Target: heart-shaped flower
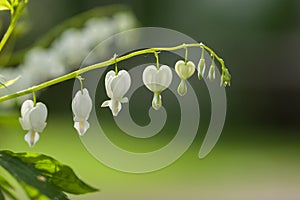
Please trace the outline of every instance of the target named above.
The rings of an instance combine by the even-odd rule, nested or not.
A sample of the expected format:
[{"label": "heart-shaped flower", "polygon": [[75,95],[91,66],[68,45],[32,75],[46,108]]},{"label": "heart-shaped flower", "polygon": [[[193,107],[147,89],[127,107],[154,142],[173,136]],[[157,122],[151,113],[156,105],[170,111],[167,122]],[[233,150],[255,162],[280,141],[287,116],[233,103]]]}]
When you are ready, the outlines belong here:
[{"label": "heart-shaped flower", "polygon": [[80,90],[76,93],[72,101],[72,109],[74,116],[74,127],[77,131],[80,136],[84,135],[87,130],[88,130],[89,126],[88,120],[90,113],[92,109],[92,101],[89,95],[89,93],[87,89],[85,87],[82,91]]},{"label": "heart-shaped flower", "polygon": [[177,89],[179,95],[183,96],[186,94],[187,90],[186,80],[192,76],[194,74],[195,70],[195,66],[193,62],[191,61],[185,62],[182,60],[180,60],[176,62],[175,66],[175,70],[179,77],[180,77],[181,81],[178,87],[178,91]]},{"label": "heart-shaped flower", "polygon": [[34,102],[31,100],[27,100],[22,104],[21,111],[21,118],[19,118],[19,121],[23,129],[23,130],[27,130],[29,131],[25,136],[24,138],[31,148],[39,139],[39,132],[42,132],[46,126],[47,112],[47,108],[44,104],[39,102],[34,107]]},{"label": "heart-shaped flower", "polygon": [[127,92],[129,89],[131,84],[131,80],[130,76],[128,72],[124,70],[119,71],[117,75],[115,71],[111,70],[106,74],[105,81],[105,85],[107,96],[112,100],[108,100],[102,103],[101,107],[108,107],[111,109],[113,116],[117,116],[120,111],[122,106],[121,103],[126,103],[128,102],[128,98],[124,97],[124,96]]},{"label": "heart-shaped flower", "polygon": [[148,65],[143,72],[143,81],[145,85],[148,89],[154,93],[154,96],[152,102],[152,107],[157,110],[161,107],[162,103],[161,97],[160,93],[166,89],[167,88],[168,88],[171,83],[172,79],[172,72],[169,66],[165,65],[163,65],[158,68],[153,65]]}]

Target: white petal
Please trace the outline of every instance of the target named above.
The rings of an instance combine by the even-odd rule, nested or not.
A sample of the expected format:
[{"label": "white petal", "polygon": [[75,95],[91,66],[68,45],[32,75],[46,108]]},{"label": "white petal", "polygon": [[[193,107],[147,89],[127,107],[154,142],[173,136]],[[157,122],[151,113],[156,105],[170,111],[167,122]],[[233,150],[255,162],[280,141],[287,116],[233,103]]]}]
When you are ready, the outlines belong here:
[{"label": "white petal", "polygon": [[125,98],[122,98],[120,102],[123,103],[128,103],[129,101],[127,97],[123,97]]},{"label": "white petal", "polygon": [[207,76],[210,80],[214,80],[215,78],[215,66],[213,63],[210,67],[208,74],[208,76]]},{"label": "white petal", "polygon": [[75,116],[74,117],[74,121],[84,121],[88,119],[91,111],[92,109],[92,101],[89,95],[88,89],[84,88],[82,93],[80,89],[80,91],[78,91],[72,101],[72,110]]},{"label": "white petal", "polygon": [[39,139],[40,137],[38,132],[30,131],[24,136],[24,140],[28,143],[30,147],[33,147]]},{"label": "white petal", "polygon": [[111,105],[111,100],[107,100],[103,102],[101,106],[102,107],[109,107],[110,103]]},{"label": "white petal", "polygon": [[131,84],[131,80],[130,76],[128,72],[124,70],[120,70],[122,71],[119,71],[117,76],[114,77],[111,83],[111,88],[113,95],[114,96],[110,97],[118,100],[121,100],[125,94],[126,94],[129,89]]},{"label": "white petal", "polygon": [[105,77],[105,86],[107,94],[108,97],[111,98],[112,98],[113,94],[111,88],[111,83],[113,79],[115,76],[115,71],[112,70],[108,72]]},{"label": "white petal", "polygon": [[170,83],[171,85],[172,79],[172,72],[169,66],[165,65],[162,65],[159,70],[158,77],[157,77],[159,81],[159,84],[165,88],[169,87]]},{"label": "white petal", "polygon": [[[23,130],[30,130],[31,129],[31,125],[28,117],[24,117],[26,118],[19,118],[19,121],[21,125]],[[29,117],[29,114],[28,115]]]},{"label": "white petal", "polygon": [[154,65],[151,65],[146,67],[143,73],[143,81],[146,87],[153,92],[161,92],[167,88],[171,84],[172,78],[172,72],[170,68],[166,65],[162,65],[158,70]]},{"label": "white petal", "polygon": [[90,126],[88,122],[89,121],[82,121],[78,122],[74,122],[74,127],[77,131],[80,136],[83,136],[89,128]]},{"label": "white petal", "polygon": [[175,66],[175,70],[180,78],[186,80],[193,75],[193,74],[195,70],[195,66],[193,62],[192,61],[188,61],[186,64],[184,61],[180,60],[176,62]]},{"label": "white petal", "polygon": [[152,106],[155,110],[159,110],[162,105],[162,101],[161,96],[159,93],[154,93],[154,96],[152,102]]},{"label": "white petal", "polygon": [[28,100],[24,101],[21,107],[21,116],[24,117],[28,112],[29,111],[34,107],[34,102],[31,100]]},{"label": "white petal", "polygon": [[29,118],[29,114],[33,108],[34,104],[32,100],[27,100],[22,104],[21,111],[21,116],[23,117],[19,118],[19,121],[24,131],[25,130],[30,130],[31,128],[31,126]]},{"label": "white petal", "polygon": [[198,78],[201,79],[203,78],[205,72],[206,66],[205,59],[203,58],[202,57],[199,61],[197,68],[198,72]]},{"label": "white petal", "polygon": [[38,103],[37,102],[36,107],[33,108],[29,114],[29,120],[31,125],[31,129],[36,132],[42,132],[46,126],[47,112],[47,107],[42,103]]},{"label": "white petal", "polygon": [[120,111],[122,107],[122,106],[120,102],[115,100],[112,100],[110,104],[109,105],[110,108],[112,112],[113,116],[117,116]]}]

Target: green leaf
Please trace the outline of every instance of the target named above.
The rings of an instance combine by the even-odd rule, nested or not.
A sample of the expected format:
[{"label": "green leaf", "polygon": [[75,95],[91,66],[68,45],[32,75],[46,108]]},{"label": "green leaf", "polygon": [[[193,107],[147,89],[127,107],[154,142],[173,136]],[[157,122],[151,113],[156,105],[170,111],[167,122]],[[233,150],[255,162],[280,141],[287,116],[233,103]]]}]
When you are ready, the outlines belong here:
[{"label": "green leaf", "polygon": [[98,191],[98,190],[88,185],[78,178],[70,167],[63,164],[51,157],[42,154],[32,153],[15,153],[8,151],[0,151],[0,164],[19,181],[21,185],[27,193],[30,198],[35,200],[54,199],[60,199],[64,200],[69,198],[62,192],[65,192],[75,194],[83,194]]},{"label": "green leaf", "polygon": [[2,176],[0,174],[0,200],[4,199],[4,193],[12,199],[14,200],[18,200],[17,199],[14,194],[13,194],[11,190],[13,190],[14,189],[10,183]]},{"label": "green leaf", "polygon": [[12,7],[9,1],[7,0],[0,0],[0,10],[12,10]]}]

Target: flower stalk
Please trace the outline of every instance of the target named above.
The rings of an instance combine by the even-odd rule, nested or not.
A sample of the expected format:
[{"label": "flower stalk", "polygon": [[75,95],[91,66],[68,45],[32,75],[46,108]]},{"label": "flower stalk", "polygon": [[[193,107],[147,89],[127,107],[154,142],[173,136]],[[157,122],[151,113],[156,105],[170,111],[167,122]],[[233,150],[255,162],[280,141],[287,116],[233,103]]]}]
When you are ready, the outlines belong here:
[{"label": "flower stalk", "polygon": [[168,47],[150,48],[136,51],[116,58],[117,57],[112,57],[112,58],[106,61],[85,67],[57,78],[48,81],[35,86],[33,86],[24,90],[19,91],[13,94],[7,95],[0,97],[0,102],[19,97],[28,94],[35,92],[56,84],[72,79],[76,78],[80,75],[90,71],[93,70],[109,66],[121,61],[129,59],[136,56],[147,54],[154,54],[161,51],[174,51],[182,49],[185,49],[193,47],[202,47],[207,51],[221,64],[222,70],[223,72],[226,68],[223,59],[218,56],[212,49],[202,43],[193,43],[189,44],[184,44],[172,47]]}]

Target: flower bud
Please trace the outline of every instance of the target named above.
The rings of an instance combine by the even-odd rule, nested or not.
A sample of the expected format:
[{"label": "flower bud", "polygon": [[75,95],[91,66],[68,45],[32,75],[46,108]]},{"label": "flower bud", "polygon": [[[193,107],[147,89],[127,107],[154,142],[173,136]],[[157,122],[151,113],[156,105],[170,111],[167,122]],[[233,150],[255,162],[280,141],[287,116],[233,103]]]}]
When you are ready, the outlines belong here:
[{"label": "flower bud", "polygon": [[203,78],[205,71],[206,66],[205,59],[203,58],[201,58],[199,62],[197,67],[198,73],[198,79],[201,80]]},{"label": "flower bud", "polygon": [[211,81],[215,79],[215,65],[214,60],[212,60],[212,64],[211,65],[208,73],[208,77]]},{"label": "flower bud", "polygon": [[225,68],[222,73],[220,85],[222,86],[223,84],[226,88],[227,85],[230,86],[231,76],[227,68]]}]

